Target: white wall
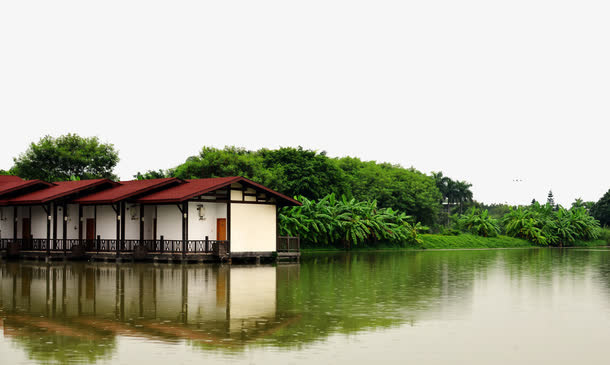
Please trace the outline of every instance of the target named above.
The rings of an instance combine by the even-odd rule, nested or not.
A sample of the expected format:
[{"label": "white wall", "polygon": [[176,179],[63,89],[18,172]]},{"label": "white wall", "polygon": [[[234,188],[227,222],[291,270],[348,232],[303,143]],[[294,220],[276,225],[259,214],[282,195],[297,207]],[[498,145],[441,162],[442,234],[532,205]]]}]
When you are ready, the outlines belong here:
[{"label": "white wall", "polygon": [[[31,206],[31,233],[33,238],[47,238],[47,214],[41,206]],[[53,226],[53,222],[50,221],[52,229]],[[53,233],[51,229],[51,238],[53,237]],[[51,211],[49,215],[52,215]]]},{"label": "white wall", "polygon": [[[125,217],[125,239],[136,240],[140,238],[140,204],[126,204]],[[133,213],[136,216],[132,216]],[[135,213],[132,212],[135,210]]]},{"label": "white wall", "polygon": [[0,238],[13,238],[14,211],[12,207],[0,207]]},{"label": "white wall", "polygon": [[236,190],[231,190],[231,200],[235,200],[240,201],[242,200],[242,191]]},{"label": "white wall", "polygon": [[[68,212],[67,217],[68,215],[67,228],[67,239],[78,239],[79,217],[78,213],[79,211],[79,206],[76,204],[68,204],[67,206]],[[60,224],[57,229],[61,229],[64,227]],[[64,237],[60,234],[58,234],[58,238]],[[83,226],[83,229],[86,229],[86,226]],[[58,223],[62,221],[60,220]],[[59,215],[58,218],[59,220]]]},{"label": "white wall", "polygon": [[[189,201],[188,208],[189,206],[188,235],[189,240],[204,240],[206,235],[211,240],[217,240],[217,218],[226,218],[226,203],[190,202]],[[204,212],[204,216],[201,220],[197,207],[202,206]]]},{"label": "white wall", "polygon": [[149,205],[145,205],[144,220],[144,239],[147,240],[157,239],[159,237],[153,237],[154,232],[153,225],[154,220],[156,212],[156,207]]},{"label": "white wall", "polygon": [[276,251],[276,205],[250,204],[231,203],[231,222],[230,226],[231,232],[231,252],[269,252]]},{"label": "white wall", "polygon": [[[116,214],[111,205],[100,205],[96,207],[97,211],[96,224],[96,236],[99,235],[101,239],[117,239],[116,230]],[[83,238],[86,238],[86,220],[83,224]]]},{"label": "white wall", "polygon": [[165,240],[182,240],[182,214],[177,206],[173,204],[170,205],[161,205],[157,206],[157,234],[159,239],[162,234]]}]

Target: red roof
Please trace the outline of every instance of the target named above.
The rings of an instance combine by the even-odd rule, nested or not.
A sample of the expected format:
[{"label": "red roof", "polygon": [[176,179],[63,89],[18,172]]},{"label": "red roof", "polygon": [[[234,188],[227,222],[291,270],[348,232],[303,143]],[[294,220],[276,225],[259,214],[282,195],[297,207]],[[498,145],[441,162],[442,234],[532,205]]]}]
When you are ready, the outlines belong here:
[{"label": "red roof", "polygon": [[238,176],[236,177],[227,177],[217,178],[197,179],[187,180],[187,182],[182,184],[147,195],[137,199],[138,202],[151,204],[156,203],[173,203],[182,202],[200,195],[229,186],[234,183],[244,183],[260,190],[262,190],[284,201],[290,205],[302,205],[299,202],[282,194],[265,187],[248,179]]},{"label": "red roof", "polygon": [[117,183],[107,179],[94,179],[92,180],[70,181],[63,181],[54,183],[52,186],[41,190],[29,193],[7,200],[7,204],[43,204],[59,198],[65,197],[75,193],[77,193],[86,189],[107,184],[117,185]]},{"label": "red roof", "polygon": [[151,190],[172,184],[184,182],[182,180],[175,178],[163,178],[161,179],[137,180],[120,182],[117,186],[76,199],[74,202],[84,204],[107,204],[112,203],[145,193]]},{"label": "red roof", "polygon": [[16,176],[0,176],[0,196],[15,192],[29,187],[39,185],[42,187],[46,187],[53,186],[53,184],[40,180],[23,180]]},{"label": "red roof", "polygon": [[0,175],[0,185],[1,185],[12,182],[18,182],[23,181],[23,179],[17,176],[11,175]]}]

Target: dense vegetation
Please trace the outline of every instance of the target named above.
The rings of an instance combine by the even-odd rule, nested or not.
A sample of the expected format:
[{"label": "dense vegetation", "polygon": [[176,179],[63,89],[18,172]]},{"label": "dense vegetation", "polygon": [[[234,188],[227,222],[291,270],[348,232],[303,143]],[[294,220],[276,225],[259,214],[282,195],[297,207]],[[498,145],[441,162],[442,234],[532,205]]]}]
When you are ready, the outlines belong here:
[{"label": "dense vegetation", "polygon": [[378,208],[376,201],[370,202],[364,202],[348,199],[344,196],[338,200],[333,193],[318,201],[310,200],[302,196],[297,199],[302,202],[303,206],[288,207],[284,208],[279,216],[280,234],[290,236],[300,236],[303,241],[310,246],[325,245],[341,246],[345,248],[364,243],[377,242],[388,242],[399,245],[410,244],[422,244],[419,232],[425,229],[420,223],[413,223],[411,217],[390,208]]},{"label": "dense vegetation", "polygon": [[14,159],[14,166],[7,173],[19,176],[25,179],[39,179],[52,182],[72,179],[117,178],[112,172],[119,160],[118,153],[111,144],[101,143],[97,137],[84,138],[74,134],[69,134],[56,138],[45,136],[36,143],[31,143],[27,150]]},{"label": "dense vegetation", "polygon": [[[501,204],[487,206],[474,201],[470,183],[451,179],[440,172],[432,172],[430,176],[414,169],[392,164],[361,160],[354,157],[330,158],[324,152],[288,147],[250,151],[243,148],[229,147],[222,149],[203,147],[198,155],[187,158],[185,162],[172,169],[151,171],[134,175],[138,180],[173,176],[184,179],[226,176],[244,176],[290,196],[298,196],[303,206],[282,209],[279,231],[286,235],[300,235],[305,243],[316,246],[350,247],[363,244],[422,245],[421,233],[430,227],[433,232],[452,235],[464,233],[479,237],[494,238],[501,234],[523,239],[538,245],[586,245],[605,233],[599,225],[610,225],[610,190],[596,203],[576,200],[569,209],[555,205],[553,193],[549,192],[546,205],[542,205],[533,200],[529,207],[513,207]],[[24,178],[54,181],[75,179],[106,178],[116,179],[113,170],[119,159],[112,144],[102,143],[95,137],[85,138],[72,134],[56,137],[45,136],[14,160],[14,166],[9,170],[0,172],[18,175]]]},{"label": "dense vegetation", "polygon": [[[190,157],[182,164],[170,170],[149,171],[145,173],[139,173],[135,176],[142,179],[172,176],[185,179],[227,176],[244,176],[289,196],[302,196],[308,199],[319,200],[333,193],[337,196],[345,195],[349,199],[360,201],[376,201],[379,207],[398,210],[425,224],[435,224],[443,196],[434,178],[412,168],[404,168],[398,165],[361,160],[353,157],[333,158],[326,156],[325,152],[318,152],[301,148],[283,147],[275,150],[265,149],[249,151],[242,148],[230,147],[219,149],[204,146],[199,155]],[[453,181],[445,177],[444,182]]]},{"label": "dense vegetation", "polygon": [[[435,245],[424,245],[425,237],[430,241],[430,236],[421,235],[427,228],[416,222],[409,215],[387,208],[378,208],[376,202],[362,202],[346,198],[338,199],[332,194],[318,201],[299,197],[304,206],[285,208],[280,213],[280,231],[282,235],[300,236],[306,247],[341,247],[345,248],[363,244],[376,246],[380,244],[386,246],[431,248]],[[453,247],[521,247],[525,245],[552,246],[566,246],[575,245],[584,246],[600,237],[605,232],[601,229],[598,221],[590,215],[584,207],[573,207],[569,209],[549,204],[541,205],[536,202],[530,206],[512,208],[500,219],[492,218],[488,211],[474,207],[465,214],[454,216],[454,223],[450,229],[445,229],[446,238],[431,239],[432,241],[453,242]],[[603,244],[610,241],[603,240],[598,244]],[[506,236],[498,237],[503,232]],[[516,241],[510,237],[521,239]]]}]

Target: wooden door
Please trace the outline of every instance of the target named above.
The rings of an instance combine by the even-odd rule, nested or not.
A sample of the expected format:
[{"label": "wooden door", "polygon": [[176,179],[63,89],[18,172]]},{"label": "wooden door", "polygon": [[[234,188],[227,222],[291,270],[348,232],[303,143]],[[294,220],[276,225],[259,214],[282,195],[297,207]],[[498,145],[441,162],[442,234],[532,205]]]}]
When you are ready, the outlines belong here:
[{"label": "wooden door", "polygon": [[30,218],[23,218],[22,223],[22,238],[25,239],[30,239],[31,237],[31,222]]},{"label": "wooden door", "polygon": [[217,240],[221,240],[222,241],[227,239],[226,220],[226,218],[218,218],[217,221]]},{"label": "wooden door", "polygon": [[86,249],[93,249],[95,240],[95,227],[96,229],[95,219],[87,219],[86,222]]}]

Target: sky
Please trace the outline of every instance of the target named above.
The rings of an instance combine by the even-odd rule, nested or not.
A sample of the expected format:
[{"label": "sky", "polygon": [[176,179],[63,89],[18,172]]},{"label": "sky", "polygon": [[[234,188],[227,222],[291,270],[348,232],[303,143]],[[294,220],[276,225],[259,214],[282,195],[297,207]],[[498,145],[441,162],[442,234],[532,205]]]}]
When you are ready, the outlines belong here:
[{"label": "sky", "polygon": [[597,201],[610,187],[610,171],[605,164],[608,154],[610,102],[610,2],[589,0],[524,0],[502,1],[476,0],[410,0],[210,1],[198,0],[42,1],[0,1],[0,120],[4,137],[0,145],[0,169],[9,169],[14,158],[43,136],[71,133],[97,137],[116,146],[121,159],[115,171],[122,179],[131,179],[136,172],[174,167],[204,147],[234,145],[250,149],[296,146],[327,152],[330,157],[350,156],[413,167],[423,172],[440,171],[449,177],[470,182],[476,200],[488,203],[524,204],[536,199],[543,202],[551,188],[557,202],[568,206],[576,197]]}]

